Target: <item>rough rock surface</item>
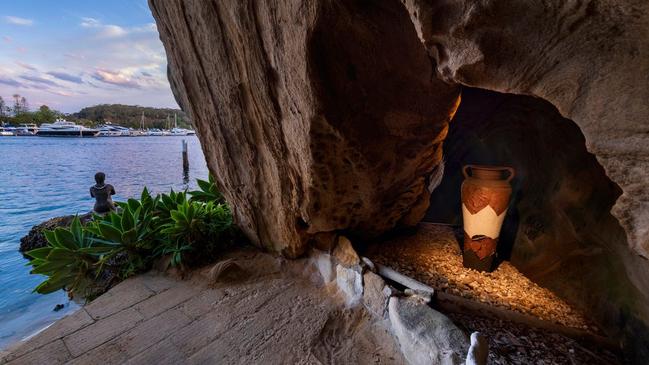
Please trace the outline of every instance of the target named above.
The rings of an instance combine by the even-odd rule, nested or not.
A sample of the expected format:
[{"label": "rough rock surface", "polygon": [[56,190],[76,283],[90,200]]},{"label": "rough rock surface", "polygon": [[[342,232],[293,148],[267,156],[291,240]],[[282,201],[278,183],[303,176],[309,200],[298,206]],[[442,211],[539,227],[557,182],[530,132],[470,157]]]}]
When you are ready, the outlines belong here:
[{"label": "rough rock surface", "polygon": [[429,204],[427,185],[441,159],[441,143],[445,136],[449,120],[457,106],[459,89],[438,80],[434,72],[435,67],[419,40],[405,8],[396,1],[366,2],[289,0],[279,5],[271,1],[149,0],[168,59],[170,84],[180,105],[193,118],[210,169],[231,205],[238,224],[254,243],[294,256],[304,253],[308,241],[318,233],[343,230],[365,236],[375,235],[400,224],[412,225],[420,220]]},{"label": "rough rock surface", "polygon": [[585,135],[588,150],[596,156],[611,179],[621,187],[623,192],[613,209],[613,213],[628,233],[629,245],[639,254],[649,259],[649,186],[647,182],[649,147],[645,133],[649,125],[649,90],[647,86],[649,70],[649,2],[636,0],[615,1],[607,0],[513,2],[505,0],[488,1],[460,0],[403,0],[424,45],[437,63],[440,76],[449,81],[502,92],[537,96],[549,101],[566,117],[576,122]]},{"label": "rough rock surface", "polygon": [[[47,241],[44,236],[43,232],[47,230],[53,230],[59,227],[69,227],[75,215],[67,215],[69,216],[56,217],[39,224],[32,227],[27,235],[21,238],[19,251],[24,254],[29,251],[34,249],[43,247],[47,245]],[[92,217],[91,213],[79,216],[82,223],[89,221]]]},{"label": "rough rock surface", "polygon": [[645,139],[645,130],[648,124],[649,108],[645,102],[649,96],[646,77],[649,70],[649,41],[647,37],[649,18],[649,4],[641,1],[556,1],[512,4],[507,1],[437,1],[405,0],[421,39],[438,63],[438,70],[446,79],[474,86],[505,92],[539,96],[553,103],[563,115],[575,121],[583,129],[590,151],[597,156],[609,175],[624,191],[613,212],[627,230],[630,245],[644,257],[649,257],[649,215],[648,190],[643,157],[649,154]]},{"label": "rough rock surface", "polygon": [[391,297],[388,304],[390,322],[401,347],[403,354],[410,364],[415,365],[437,364],[450,365],[456,365],[463,364],[470,344],[465,333],[461,330],[447,317],[441,313],[434,310],[414,297]]}]

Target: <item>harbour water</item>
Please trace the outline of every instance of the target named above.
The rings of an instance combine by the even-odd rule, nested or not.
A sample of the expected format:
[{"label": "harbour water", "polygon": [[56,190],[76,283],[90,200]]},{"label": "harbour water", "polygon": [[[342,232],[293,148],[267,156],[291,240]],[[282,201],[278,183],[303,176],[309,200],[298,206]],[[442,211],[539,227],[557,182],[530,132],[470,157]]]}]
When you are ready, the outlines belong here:
[{"label": "harbour water", "polygon": [[[94,201],[88,194],[96,171],[106,172],[106,182],[115,186],[116,192],[115,200],[125,200],[130,197],[137,197],[145,185],[153,192],[164,192],[173,189],[195,188],[195,178],[206,179],[208,172],[198,139],[194,136],[181,137],[58,138],[38,137],[0,137],[0,351],[11,344],[35,333],[61,317],[72,313],[78,306],[69,300],[63,291],[47,295],[33,294],[32,289],[43,280],[42,276],[30,275],[27,262],[18,251],[20,238],[26,234],[32,226],[53,217],[91,211]],[[188,176],[182,172],[181,142],[187,140],[190,168]],[[56,311],[52,310],[58,304],[64,304],[63,309]]]}]

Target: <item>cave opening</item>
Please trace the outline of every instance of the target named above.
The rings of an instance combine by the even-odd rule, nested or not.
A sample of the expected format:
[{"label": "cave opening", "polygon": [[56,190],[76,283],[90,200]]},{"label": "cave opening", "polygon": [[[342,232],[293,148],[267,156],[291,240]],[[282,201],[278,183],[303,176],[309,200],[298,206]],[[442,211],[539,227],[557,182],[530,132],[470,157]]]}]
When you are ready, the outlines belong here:
[{"label": "cave opening", "polygon": [[[530,96],[508,94],[464,86],[460,105],[452,121],[443,144],[443,174],[440,182],[431,182],[430,206],[415,233],[399,233],[367,251],[370,257],[399,269],[443,292],[490,305],[527,314],[542,320],[600,335],[617,337],[621,334],[631,307],[630,298],[637,297],[637,290],[630,281],[619,251],[626,250],[626,236],[618,222],[609,212],[622,190],[609,179],[594,155],[588,152],[585,139],[578,125],[562,116],[550,102]],[[517,171],[511,183],[513,190],[497,246],[497,258],[494,273],[467,272],[462,266],[462,214],[461,187],[464,177],[461,169],[468,164],[510,166]]]}]

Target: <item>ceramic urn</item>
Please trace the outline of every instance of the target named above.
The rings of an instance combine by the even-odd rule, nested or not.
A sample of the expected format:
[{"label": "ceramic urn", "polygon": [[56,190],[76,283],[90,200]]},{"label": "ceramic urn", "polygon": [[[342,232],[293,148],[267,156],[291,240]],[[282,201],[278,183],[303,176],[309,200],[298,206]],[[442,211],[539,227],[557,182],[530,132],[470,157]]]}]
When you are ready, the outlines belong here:
[{"label": "ceramic urn", "polygon": [[515,173],[514,169],[510,167],[479,165],[467,165],[462,169],[465,178],[461,188],[464,239],[463,246],[463,266],[481,271],[491,271],[496,253],[497,244],[500,232],[508,207],[512,191],[510,183]]}]

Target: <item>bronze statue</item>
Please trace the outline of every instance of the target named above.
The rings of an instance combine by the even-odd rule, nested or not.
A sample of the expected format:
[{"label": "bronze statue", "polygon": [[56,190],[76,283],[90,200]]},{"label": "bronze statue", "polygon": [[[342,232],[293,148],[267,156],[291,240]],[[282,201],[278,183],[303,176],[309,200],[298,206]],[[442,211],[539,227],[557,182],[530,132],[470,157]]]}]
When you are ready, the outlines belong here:
[{"label": "bronze statue", "polygon": [[96,199],[96,202],[94,206],[94,211],[97,213],[106,213],[115,210],[115,205],[112,200],[111,195],[115,194],[114,186],[104,183],[105,179],[105,174],[102,172],[97,172],[95,175],[96,184],[90,188],[90,195]]}]

